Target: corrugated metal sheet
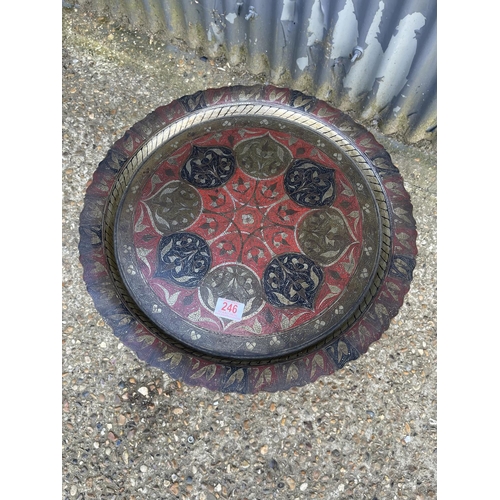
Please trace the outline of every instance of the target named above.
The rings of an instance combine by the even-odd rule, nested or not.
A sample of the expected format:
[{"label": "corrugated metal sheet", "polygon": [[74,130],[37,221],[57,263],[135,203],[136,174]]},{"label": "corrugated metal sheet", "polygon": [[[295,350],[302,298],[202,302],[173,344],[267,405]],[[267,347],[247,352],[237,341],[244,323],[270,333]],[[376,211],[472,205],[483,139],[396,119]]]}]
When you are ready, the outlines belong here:
[{"label": "corrugated metal sheet", "polygon": [[437,119],[437,67],[436,0],[157,0],[79,0],[79,6],[113,18],[132,27],[172,39],[183,40],[191,48],[208,57],[225,57],[231,65],[244,63],[249,71],[263,75],[273,84],[291,87],[313,94],[356,116],[362,123],[377,123],[383,133],[400,133],[408,143],[427,139],[435,142]]}]

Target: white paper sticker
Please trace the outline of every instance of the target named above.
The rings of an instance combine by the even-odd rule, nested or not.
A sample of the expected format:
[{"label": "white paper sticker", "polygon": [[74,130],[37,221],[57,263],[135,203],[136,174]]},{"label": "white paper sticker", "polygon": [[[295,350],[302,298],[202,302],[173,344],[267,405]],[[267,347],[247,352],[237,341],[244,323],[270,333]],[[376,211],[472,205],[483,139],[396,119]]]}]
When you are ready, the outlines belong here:
[{"label": "white paper sticker", "polygon": [[218,298],[214,314],[218,316],[237,321],[241,320],[245,304],[223,298]]}]

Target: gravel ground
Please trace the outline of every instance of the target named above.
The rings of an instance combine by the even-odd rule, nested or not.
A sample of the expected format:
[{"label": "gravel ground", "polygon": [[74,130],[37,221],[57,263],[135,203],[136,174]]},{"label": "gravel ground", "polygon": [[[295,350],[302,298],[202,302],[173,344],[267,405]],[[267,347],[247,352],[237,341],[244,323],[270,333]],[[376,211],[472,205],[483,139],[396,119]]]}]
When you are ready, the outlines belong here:
[{"label": "gravel ground", "polygon": [[97,19],[73,9],[63,9],[62,131],[63,135],[62,190],[63,239],[62,432],[62,498],[67,499],[280,499],[433,499],[437,492],[436,299],[436,154],[429,148],[408,146],[374,132],[400,169],[412,199],[417,224],[419,255],[411,289],[400,312],[387,332],[360,358],[332,376],[322,378],[314,384],[284,392],[247,396],[217,393],[184,385],[137,359],[135,354],[122,345],[97,313],[83,283],[78,256],[78,221],[87,184],[109,148],[127,129],[157,107],[198,89],[236,84],[264,83],[241,69],[201,59],[192,53],[113,26],[104,19]]}]

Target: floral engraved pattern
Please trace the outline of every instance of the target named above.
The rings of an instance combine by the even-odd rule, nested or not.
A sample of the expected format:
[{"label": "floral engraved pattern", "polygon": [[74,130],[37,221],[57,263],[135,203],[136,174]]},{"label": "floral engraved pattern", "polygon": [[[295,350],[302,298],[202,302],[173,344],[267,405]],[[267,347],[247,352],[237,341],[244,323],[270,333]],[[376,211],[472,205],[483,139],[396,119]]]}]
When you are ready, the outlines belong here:
[{"label": "floral engraved pattern", "polygon": [[298,238],[300,246],[304,253],[319,264],[325,266],[329,266],[338,260],[355,240],[351,234],[348,226],[341,212],[334,208],[327,208],[329,209],[318,211],[314,211],[307,215],[301,223],[298,233]]},{"label": "floral engraved pattern", "polygon": [[183,105],[187,111],[194,111],[202,108],[206,106],[205,97],[203,91],[199,91],[194,94],[182,97],[179,100]]},{"label": "floral engraved pattern", "polygon": [[173,181],[168,183],[150,198],[145,200],[144,202],[148,209],[152,220],[156,228],[159,233],[167,234],[173,231],[179,231],[189,227],[199,215],[202,207],[201,198],[196,189],[184,182],[180,181]]},{"label": "floral engraved pattern", "polygon": [[307,111],[311,110],[316,105],[317,101],[316,97],[306,95],[299,91],[293,90],[290,96],[290,105],[296,108],[303,109],[301,110]]},{"label": "floral engraved pattern", "polygon": [[296,160],[287,171],[285,177],[285,187],[290,197],[298,204],[307,207],[314,208],[331,205],[335,198],[335,171],[331,169],[309,160]]},{"label": "floral engraved pattern", "polygon": [[[331,308],[335,322],[343,315],[333,313],[333,307],[342,295],[343,287],[352,277],[361,254],[361,210],[352,185],[335,163],[313,145],[288,132],[246,128],[228,128],[223,131],[205,127],[203,137],[194,142],[174,147],[143,185],[134,217],[135,246],[140,250],[138,266],[133,271],[142,273],[159,299],[198,327],[235,336],[255,335],[276,337],[268,346],[279,346],[281,333],[296,329],[312,321],[316,310]],[[243,303],[243,314],[239,321],[218,317],[214,309],[219,298]],[[234,160],[235,170],[227,181],[219,175]],[[196,332],[189,338],[202,340],[207,337]],[[335,197],[335,179],[340,185]]]},{"label": "floral engraved pattern", "polygon": [[221,186],[226,183],[233,174],[235,169],[235,160],[232,150],[226,147],[203,147],[193,146],[192,152],[189,158],[184,165],[181,171],[181,177],[198,188],[213,188]]},{"label": "floral engraved pattern", "polygon": [[210,269],[211,257],[209,248],[205,241],[197,235],[188,233],[175,233],[161,239],[158,248],[158,267],[156,275],[183,287],[196,287]]},{"label": "floral engraved pattern", "polygon": [[256,274],[244,266],[238,265],[229,265],[225,266],[220,266],[210,271],[203,282],[200,287],[200,297],[207,308],[212,311],[215,309],[218,298],[224,298],[245,304],[244,305],[243,317],[248,317],[260,309],[263,303],[262,291],[259,279]]},{"label": "floral engraved pattern", "polygon": [[300,254],[292,253],[290,254],[280,255],[272,260],[265,270],[263,278],[264,289],[268,300],[277,307],[285,307],[294,306],[305,307],[309,309],[313,309],[314,298],[323,279],[323,272],[320,267],[307,257]]},{"label": "floral engraved pattern", "polygon": [[292,155],[288,149],[281,145],[268,134],[261,137],[252,138],[241,142],[235,147],[235,151],[238,163],[241,169],[252,177],[260,179],[264,179],[277,176],[286,170],[292,159]]}]

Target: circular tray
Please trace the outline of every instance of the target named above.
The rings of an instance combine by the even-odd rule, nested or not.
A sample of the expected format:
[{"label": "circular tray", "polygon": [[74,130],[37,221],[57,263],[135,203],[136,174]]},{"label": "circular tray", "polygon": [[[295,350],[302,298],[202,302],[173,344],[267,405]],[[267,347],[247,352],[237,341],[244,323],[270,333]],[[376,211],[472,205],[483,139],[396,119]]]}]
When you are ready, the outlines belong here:
[{"label": "circular tray", "polygon": [[321,375],[330,374],[365,351],[380,336],[399,309],[410,284],[416,256],[416,231],[410,201],[401,177],[388,154],[363,127],[324,102],[300,92],[271,86],[214,88],[186,96],[154,111],[117,141],[100,164],[87,191],[80,222],[80,257],[88,290],[99,312],[111,326],[115,334],[145,361],[186,382],[215,390],[241,392],[274,391],[311,382]]}]

